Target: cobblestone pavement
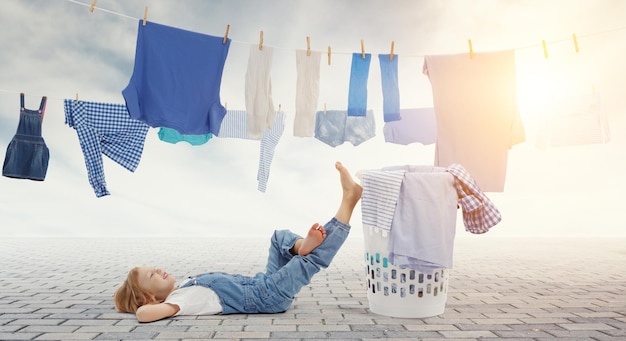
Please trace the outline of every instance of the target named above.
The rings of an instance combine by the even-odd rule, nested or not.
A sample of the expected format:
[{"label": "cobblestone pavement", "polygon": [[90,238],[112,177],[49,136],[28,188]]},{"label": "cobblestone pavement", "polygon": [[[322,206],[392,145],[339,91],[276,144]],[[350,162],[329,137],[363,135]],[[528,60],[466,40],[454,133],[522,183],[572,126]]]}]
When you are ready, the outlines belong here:
[{"label": "cobblestone pavement", "polygon": [[180,278],[209,270],[252,274],[263,269],[268,245],[267,238],[107,239],[4,238],[0,240],[0,340],[173,340],[196,339],[249,340],[381,339],[398,340],[472,340],[495,339],[518,340],[626,340],[626,238],[512,238],[481,236],[457,237],[454,252],[454,268],[450,273],[445,311],[442,315],[424,318],[396,318],[373,313],[368,310],[363,238],[357,235],[351,237],[329,268],[316,275],[311,284],[303,289],[290,309],[280,314],[175,317],[148,324],[138,323],[133,314],[116,313],[110,297],[133,265],[158,265]]}]

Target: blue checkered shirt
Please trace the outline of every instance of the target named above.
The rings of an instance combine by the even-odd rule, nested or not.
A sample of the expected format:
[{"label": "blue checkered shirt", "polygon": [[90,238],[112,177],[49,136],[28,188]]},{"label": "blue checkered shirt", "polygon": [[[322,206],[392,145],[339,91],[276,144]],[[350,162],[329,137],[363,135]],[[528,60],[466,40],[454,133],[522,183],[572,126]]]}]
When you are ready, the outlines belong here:
[{"label": "blue checkered shirt", "polygon": [[143,150],[145,138],[149,128],[147,124],[141,121],[131,118],[125,105],[117,104],[77,101],[70,99],[65,99],[64,103],[65,115],[65,123],[76,130],[85,159],[88,172],[88,179],[97,197],[105,196],[110,194],[107,189],[104,174],[102,155],[103,154],[130,171],[134,172],[140,160]]}]

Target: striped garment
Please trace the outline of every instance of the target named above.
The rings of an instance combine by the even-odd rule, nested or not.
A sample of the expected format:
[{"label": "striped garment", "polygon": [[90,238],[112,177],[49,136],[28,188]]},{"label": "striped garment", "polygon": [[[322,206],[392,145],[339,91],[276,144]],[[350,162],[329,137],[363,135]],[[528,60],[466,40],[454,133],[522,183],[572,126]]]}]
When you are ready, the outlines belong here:
[{"label": "striped garment", "polygon": [[368,170],[361,173],[363,189],[361,201],[362,215],[362,221],[364,225],[376,227],[386,231],[390,231],[399,195],[405,172],[404,170],[385,171],[381,170]]},{"label": "striped garment", "polygon": [[[264,193],[267,188],[267,183],[269,179],[270,169],[276,147],[284,131],[284,113],[280,111],[275,113],[274,123],[271,129],[265,129],[261,138],[260,147],[260,154],[258,171],[257,176],[258,186],[258,190]],[[222,122],[218,137],[223,138],[238,138],[243,139],[258,140],[257,138],[249,137],[247,130],[247,112],[244,110],[228,110]]]}]

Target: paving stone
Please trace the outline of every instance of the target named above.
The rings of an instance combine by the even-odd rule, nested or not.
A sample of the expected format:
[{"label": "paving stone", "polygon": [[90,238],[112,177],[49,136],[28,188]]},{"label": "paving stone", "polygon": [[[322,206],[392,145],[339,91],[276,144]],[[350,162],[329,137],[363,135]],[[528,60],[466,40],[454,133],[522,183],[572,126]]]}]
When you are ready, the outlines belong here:
[{"label": "paving stone", "polygon": [[[151,248],[140,248],[134,238],[0,238],[0,258],[6,266],[0,266],[0,340],[279,340],[447,340],[483,340],[487,339],[526,340],[560,339],[569,341],[582,340],[626,340],[626,279],[626,253],[622,252],[626,238],[578,238],[544,239],[492,238],[458,238],[455,244],[455,268],[451,271],[444,315],[425,318],[397,318],[369,312],[364,271],[364,244],[361,236],[348,240],[329,268],[322,271],[302,290],[289,310],[282,314],[193,316],[179,316],[151,323],[139,323],[134,315],[115,312],[111,296],[132,266],[160,260],[159,265],[179,278],[207,271],[220,271],[253,274],[263,269],[267,253],[267,240],[256,238],[198,238],[150,239]],[[227,261],[206,263],[229,252],[234,244],[250,252],[232,254]],[[182,244],[195,257],[172,257]]]}]

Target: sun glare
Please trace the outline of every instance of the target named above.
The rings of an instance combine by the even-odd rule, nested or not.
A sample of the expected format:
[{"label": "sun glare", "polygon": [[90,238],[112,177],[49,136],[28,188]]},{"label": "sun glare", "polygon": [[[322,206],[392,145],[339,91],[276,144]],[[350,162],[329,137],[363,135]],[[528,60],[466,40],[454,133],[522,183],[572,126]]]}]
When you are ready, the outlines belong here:
[{"label": "sun glare", "polygon": [[587,111],[596,99],[598,91],[591,76],[588,72],[588,68],[578,67],[576,61],[568,60],[564,58],[556,59],[518,58],[517,65],[517,82],[518,104],[522,118],[529,121],[533,121],[555,115]]}]

